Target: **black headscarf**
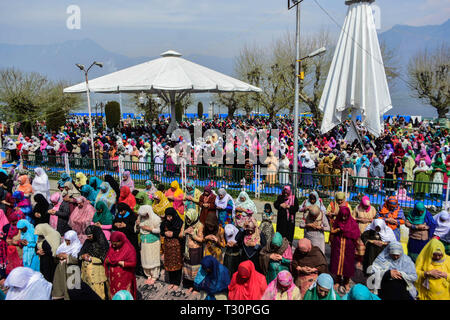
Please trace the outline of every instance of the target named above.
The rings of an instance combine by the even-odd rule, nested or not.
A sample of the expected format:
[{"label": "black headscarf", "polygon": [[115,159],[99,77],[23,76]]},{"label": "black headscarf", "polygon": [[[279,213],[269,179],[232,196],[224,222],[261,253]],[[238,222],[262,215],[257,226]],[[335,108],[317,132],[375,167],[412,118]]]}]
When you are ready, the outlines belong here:
[{"label": "black headscarf", "polygon": [[79,253],[79,257],[80,256],[87,253],[91,256],[99,259],[103,262],[105,260],[107,253],[109,249],[109,244],[101,228],[95,225],[91,225],[86,228],[85,233],[87,235],[93,235],[93,240],[86,239]]},{"label": "black headscarf", "polygon": [[33,197],[36,202],[36,203],[33,209],[33,216],[35,212],[36,213],[40,213],[41,217],[39,218],[35,218],[35,225],[37,225],[43,223],[49,223],[49,221],[50,217],[48,213],[49,207],[49,203],[46,199],[42,194],[37,194]]},{"label": "black headscarf", "polygon": [[[175,237],[177,237],[183,225],[183,222],[179,216],[176,210],[172,207],[165,209],[165,215],[166,217],[162,223],[161,226],[162,235],[166,231],[171,231],[173,232]],[[172,220],[170,222],[167,218],[168,216],[172,216]]]}]

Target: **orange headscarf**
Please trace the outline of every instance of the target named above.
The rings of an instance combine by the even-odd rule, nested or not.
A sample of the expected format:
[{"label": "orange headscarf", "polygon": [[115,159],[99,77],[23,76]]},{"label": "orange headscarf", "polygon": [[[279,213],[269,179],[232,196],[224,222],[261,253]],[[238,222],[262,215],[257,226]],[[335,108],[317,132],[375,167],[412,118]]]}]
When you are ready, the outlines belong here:
[{"label": "orange headscarf", "polygon": [[31,184],[27,175],[22,175],[20,176],[19,176],[18,180],[20,184],[17,188],[17,191],[21,191],[25,194],[28,194],[33,193],[33,189]]}]

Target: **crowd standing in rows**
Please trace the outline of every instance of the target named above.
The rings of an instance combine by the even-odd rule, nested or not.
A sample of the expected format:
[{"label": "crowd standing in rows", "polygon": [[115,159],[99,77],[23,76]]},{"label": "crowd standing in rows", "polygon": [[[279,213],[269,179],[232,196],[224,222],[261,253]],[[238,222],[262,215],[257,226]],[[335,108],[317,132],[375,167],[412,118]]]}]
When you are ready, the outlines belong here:
[{"label": "crowd standing in rows", "polygon": [[[293,156],[292,123],[287,119],[271,122],[258,118],[249,120],[226,120],[204,123],[203,128],[280,129],[281,161],[269,153],[265,182],[269,185],[281,184],[284,188],[273,204],[267,203],[261,221],[257,221],[257,207],[244,190],[235,200],[224,188],[215,188],[213,183],[200,190],[193,179],[188,181],[185,193],[175,179],[168,188],[152,179],[146,182],[145,191],[136,190],[132,177],[132,171],[146,170],[145,163],[161,164],[160,170],[175,171],[181,157],[174,152],[174,145],[184,138],[166,136],[163,119],[149,132],[148,126],[124,126],[119,137],[108,132],[98,133],[95,142],[98,159],[124,159],[133,161],[120,182],[110,176],[88,177],[79,171],[74,179],[63,173],[58,183],[59,192],[52,194],[45,170],[36,168],[33,175],[14,166],[8,171],[0,171],[0,227],[0,275],[7,290],[6,299],[101,299],[138,298],[136,276],[143,276],[150,287],[159,279],[167,279],[174,295],[181,295],[180,286],[202,299],[256,300],[265,299],[297,300],[378,299],[412,299],[429,300],[450,299],[449,213],[445,210],[433,216],[421,201],[426,193],[442,200],[450,163],[448,132],[427,123],[408,123],[401,121],[386,126],[386,133],[377,139],[364,136],[365,147],[345,143],[345,127],[340,127],[328,135],[319,136],[313,122],[304,122],[301,129],[299,155]],[[5,140],[12,161],[36,155],[45,164],[51,154],[69,153],[81,161],[90,155],[88,138],[74,121],[58,133],[47,133],[29,138],[21,135],[17,141]],[[302,185],[310,186],[307,200],[300,201],[294,191],[291,172],[293,161],[298,161],[301,172],[331,174],[347,171],[353,176],[354,188],[363,194],[369,189],[384,190],[388,193],[381,209],[374,208],[367,196],[360,197],[358,205],[353,209],[344,192],[337,192],[327,207],[307,175],[303,177]],[[265,146],[250,140],[227,147],[246,150],[246,167],[253,166],[248,156],[252,151],[261,152]],[[193,148],[227,148],[225,141],[214,135],[210,140],[193,142]],[[415,202],[413,210],[405,213],[399,203],[412,189]],[[369,277],[368,283],[351,286],[350,280],[359,268]],[[409,229],[408,255],[400,242],[401,225]],[[75,266],[81,269],[80,285],[68,286]],[[335,183],[330,175],[320,179],[322,190],[332,189]],[[304,228],[304,238],[294,242],[295,227]],[[367,181],[366,177],[383,177],[391,180],[381,183]],[[330,263],[326,258],[325,246],[328,241],[331,248]],[[150,143],[153,143],[154,161],[148,161]],[[181,127],[193,129],[193,122],[182,122]],[[431,187],[422,181],[442,182]],[[189,174],[196,179],[200,172]]]}]

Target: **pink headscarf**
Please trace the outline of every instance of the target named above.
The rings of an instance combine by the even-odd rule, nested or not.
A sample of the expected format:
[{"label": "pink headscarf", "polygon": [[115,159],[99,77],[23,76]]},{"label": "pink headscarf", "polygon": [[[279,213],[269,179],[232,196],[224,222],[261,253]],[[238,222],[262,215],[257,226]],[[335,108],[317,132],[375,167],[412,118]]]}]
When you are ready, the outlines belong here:
[{"label": "pink headscarf", "polygon": [[9,222],[9,221],[6,216],[3,210],[1,208],[0,210],[0,232],[2,232],[4,226],[10,223]]},{"label": "pink headscarf", "polygon": [[[53,209],[57,211],[58,211],[60,206],[62,202],[61,194],[58,191],[50,196],[50,200],[53,205]],[[56,231],[57,227],[58,221],[58,216],[56,215],[50,215],[50,219],[49,223]]]},{"label": "pink headscarf", "polygon": [[360,203],[361,208],[365,209],[366,212],[369,212],[371,208],[370,199],[368,196],[363,196]]},{"label": "pink headscarf", "polygon": [[284,271],[279,272],[277,276],[268,286],[261,300],[275,300],[280,286],[286,288],[287,288],[288,300],[292,300],[293,292],[296,286],[293,281],[293,278],[290,272],[286,270],[282,270]]},{"label": "pink headscarf", "polygon": [[76,200],[77,204],[83,203],[83,208],[76,207],[70,215],[69,224],[72,229],[77,232],[79,238],[81,243],[84,243],[87,237],[85,233],[86,228],[90,225],[93,219],[94,215],[96,211],[95,209],[85,197],[77,197]]}]

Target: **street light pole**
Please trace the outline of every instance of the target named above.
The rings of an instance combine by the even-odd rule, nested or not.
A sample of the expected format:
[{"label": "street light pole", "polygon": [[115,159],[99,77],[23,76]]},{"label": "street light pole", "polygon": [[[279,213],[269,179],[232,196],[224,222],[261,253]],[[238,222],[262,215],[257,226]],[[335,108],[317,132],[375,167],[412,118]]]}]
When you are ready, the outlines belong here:
[{"label": "street light pole", "polygon": [[94,61],[88,69],[86,70],[84,66],[79,64],[75,64],[80,70],[84,72],[85,76],[86,88],[88,107],[89,121],[90,130],[91,144],[92,154],[93,164],[94,174],[96,177],[96,164],[94,144],[94,137],[93,133],[91,109],[90,98],[90,92],[88,78],[88,73],[89,71],[92,67],[94,64],[102,68],[103,64]]},{"label": "street light pole", "polygon": [[[294,176],[294,180],[297,181],[298,165],[298,137],[299,123],[298,119],[299,113],[299,95],[300,85],[299,81],[300,71],[301,66],[300,53],[300,5],[303,0],[298,1],[292,0],[297,3],[295,4],[296,8],[296,53],[295,82],[295,94],[294,117],[294,158],[293,156],[294,161],[293,166]],[[297,184],[295,184],[294,187],[295,188]]]}]

